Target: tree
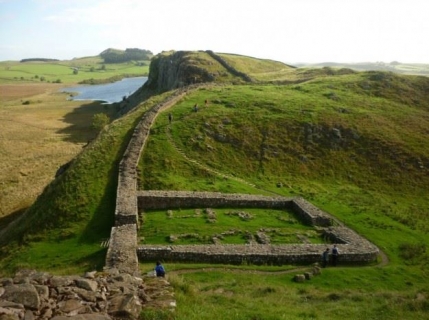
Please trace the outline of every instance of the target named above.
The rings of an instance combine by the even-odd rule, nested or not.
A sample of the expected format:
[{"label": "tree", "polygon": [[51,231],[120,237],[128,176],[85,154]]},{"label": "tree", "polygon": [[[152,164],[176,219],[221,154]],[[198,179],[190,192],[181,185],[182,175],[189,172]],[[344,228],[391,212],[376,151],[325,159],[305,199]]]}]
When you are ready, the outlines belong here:
[{"label": "tree", "polygon": [[106,114],[102,113],[98,113],[94,115],[92,121],[92,127],[97,130],[100,131],[107,125],[110,123],[110,119]]}]

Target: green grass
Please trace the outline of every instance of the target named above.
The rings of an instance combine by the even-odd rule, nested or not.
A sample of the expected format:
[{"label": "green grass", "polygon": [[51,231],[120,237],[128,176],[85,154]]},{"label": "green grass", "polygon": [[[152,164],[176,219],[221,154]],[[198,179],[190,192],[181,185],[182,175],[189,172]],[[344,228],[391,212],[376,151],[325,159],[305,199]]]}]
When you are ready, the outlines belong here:
[{"label": "green grass", "polygon": [[[417,298],[427,294],[427,290],[420,288],[412,288],[413,284],[404,280],[399,271],[391,272],[380,269],[337,268],[324,270],[322,274],[302,284],[293,283],[292,278],[294,274],[259,274],[250,276],[251,273],[229,272],[216,271],[189,273],[178,276],[173,275],[169,278],[175,288],[178,307],[176,319],[213,319],[213,314],[222,319],[341,319],[345,317],[352,319],[428,319],[427,313],[428,309],[427,300],[417,300]],[[387,283],[384,287],[380,284],[383,280]],[[412,281],[420,281],[415,277]]]},{"label": "green grass", "polygon": [[[314,228],[301,224],[292,212],[278,210],[246,208],[234,209],[217,208],[213,210],[217,218],[211,220],[205,209],[184,209],[164,211],[148,211],[143,213],[144,227],[140,229],[139,236],[144,237],[144,244],[165,244],[169,243],[180,244],[211,244],[213,236],[219,238],[220,243],[227,244],[246,244],[250,234],[254,242],[258,231],[263,231],[270,239],[272,244],[301,243],[303,238],[312,243],[324,243],[321,236]],[[178,239],[173,242],[169,237],[173,236]]]},{"label": "green grass", "polygon": [[[39,83],[43,80],[45,82],[55,82],[59,81],[64,84],[69,84],[92,80],[96,82],[107,79],[115,79],[132,76],[140,76],[147,75],[149,71],[149,62],[144,66],[138,66],[132,62],[116,64],[104,64],[102,58],[92,57],[94,58],[79,59],[50,62],[26,62],[22,63],[14,61],[8,61],[0,62],[0,83]],[[73,72],[75,68],[79,69],[77,75]],[[103,64],[106,69],[102,69]]]},{"label": "green grass", "polygon": [[290,66],[280,62],[271,60],[263,59],[259,59],[240,55],[226,54],[217,54],[221,57],[230,65],[236,69],[249,75],[252,79],[260,81],[276,81],[290,79],[292,78],[295,79],[295,70]]},{"label": "green grass", "polygon": [[[324,184],[334,181],[378,190],[378,183],[390,190],[402,192],[405,183],[409,189],[415,188],[424,192],[429,185],[417,164],[415,158],[427,159],[429,155],[425,143],[425,128],[428,124],[427,111],[418,106],[401,107],[400,102],[348,93],[342,95],[341,103],[324,97],[324,86],[310,82],[298,90],[293,87],[277,86],[257,86],[227,87],[210,90],[202,90],[187,98],[172,109],[174,121],[171,130],[175,145],[186,152],[187,156],[224,173],[238,176],[256,184],[267,184],[265,180],[278,179],[286,185],[293,185],[292,181],[304,179],[318,181]],[[166,175],[172,175],[174,171],[193,171],[200,176],[205,175],[206,185],[212,175],[192,166],[176,154],[165,134],[166,115],[155,124],[148,146],[148,150],[160,143],[160,150],[166,148],[170,151],[165,158],[160,151],[150,152],[144,154],[142,188],[149,189],[157,187],[175,189],[176,181],[165,182],[164,186],[160,181]],[[199,113],[192,113],[192,106],[196,103],[202,104],[205,99],[211,100],[210,107],[202,107]],[[336,139],[334,128],[342,131],[342,139]],[[159,170],[165,173],[152,178]],[[348,113],[343,113],[341,108],[346,108]],[[311,137],[306,131],[311,129]],[[163,156],[159,161],[155,158]]]}]

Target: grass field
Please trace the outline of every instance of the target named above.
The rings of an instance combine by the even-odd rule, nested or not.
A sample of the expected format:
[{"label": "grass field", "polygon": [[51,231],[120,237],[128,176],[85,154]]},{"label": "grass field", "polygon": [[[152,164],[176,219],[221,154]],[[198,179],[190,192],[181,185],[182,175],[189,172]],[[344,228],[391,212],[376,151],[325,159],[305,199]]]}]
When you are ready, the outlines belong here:
[{"label": "grass field", "polygon": [[0,84],[9,83],[17,84],[17,82],[30,83],[38,83],[42,82],[50,83],[75,84],[84,81],[100,81],[112,78],[118,80],[123,77],[140,76],[147,75],[149,71],[149,61],[145,61],[144,65],[139,65],[133,62],[114,64],[104,64],[102,59],[97,57],[92,57],[88,58],[51,62],[28,62],[6,61],[0,62]]},{"label": "grass field", "polygon": [[68,101],[66,93],[58,93],[60,86],[55,84],[39,83],[35,84],[20,84],[0,85],[1,98],[0,119],[1,134],[0,139],[0,179],[1,183],[0,204],[0,217],[26,208],[30,206],[46,185],[53,180],[58,168],[72,159],[81,151],[88,141],[94,138],[97,132],[91,128],[93,114],[109,112],[106,107],[97,103]]},{"label": "grass field", "polygon": [[[222,209],[209,210],[213,213],[208,213],[206,209],[198,209],[159,211],[148,211],[144,213],[144,225],[139,234],[144,239],[143,243],[154,244],[212,244],[214,236],[221,244],[238,244],[253,243],[257,241],[257,233],[261,231],[266,235],[272,244],[301,243],[324,243],[322,237],[314,228],[304,225],[290,212],[278,210],[265,210],[250,208],[234,208]],[[215,218],[210,217],[215,214]]]}]

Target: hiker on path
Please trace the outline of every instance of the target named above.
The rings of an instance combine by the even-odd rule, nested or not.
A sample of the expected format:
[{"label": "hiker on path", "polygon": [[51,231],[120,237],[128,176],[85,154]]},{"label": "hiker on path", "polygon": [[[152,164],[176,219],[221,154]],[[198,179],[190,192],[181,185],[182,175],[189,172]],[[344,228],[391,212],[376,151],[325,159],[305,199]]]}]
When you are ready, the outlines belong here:
[{"label": "hiker on path", "polygon": [[336,244],[333,246],[332,253],[332,265],[335,266],[337,265],[338,255],[339,257],[339,251]]},{"label": "hiker on path", "polygon": [[324,269],[327,265],[329,261],[329,251],[330,251],[328,247],[322,254],[322,266]]},{"label": "hiker on path", "polygon": [[157,260],[155,270],[157,278],[158,277],[165,277],[165,270],[160,261],[158,261]]}]

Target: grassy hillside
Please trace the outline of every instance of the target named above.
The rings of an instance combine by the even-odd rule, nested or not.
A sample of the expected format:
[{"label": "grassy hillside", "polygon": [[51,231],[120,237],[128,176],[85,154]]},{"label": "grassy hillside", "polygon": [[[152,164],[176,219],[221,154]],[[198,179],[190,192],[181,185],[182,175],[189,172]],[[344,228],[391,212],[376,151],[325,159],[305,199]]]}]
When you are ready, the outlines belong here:
[{"label": "grassy hillside", "polygon": [[290,79],[295,77],[296,73],[293,67],[277,61],[259,59],[240,55],[226,54],[217,54],[221,57],[229,64],[236,69],[249,75],[253,79],[260,81],[269,81],[284,80],[285,78]]},{"label": "grassy hillside", "polygon": [[[325,273],[323,277],[304,287],[292,284],[290,275],[263,274],[249,278],[249,274],[216,271],[209,275],[204,271],[184,274],[175,279],[183,312],[178,319],[210,319],[210,314],[221,314],[224,319],[339,319],[345,316],[354,319],[391,319],[420,317],[427,320],[427,291],[429,258],[427,253],[428,231],[429,149],[426,142],[429,115],[427,107],[429,79],[378,72],[336,74],[327,69],[306,72],[313,80],[295,85],[265,85],[231,86],[200,90],[188,96],[171,110],[174,119],[169,132],[166,113],[154,126],[141,162],[141,188],[233,192],[291,195],[301,195],[332,214],[380,247],[389,256],[389,267],[371,269],[345,268]],[[205,231],[198,231],[193,222],[183,228],[178,221],[173,230],[160,222],[154,225],[152,216],[147,216],[150,223],[148,236],[164,234],[196,233],[204,237]],[[256,188],[240,183],[239,179],[255,184]],[[198,112],[193,112],[192,107],[196,102],[201,106]],[[286,301],[278,299],[283,296],[291,297]],[[210,105],[203,106],[207,98]],[[232,177],[226,180],[221,174]],[[195,310],[195,305],[205,306]],[[171,268],[185,268],[179,265]]]},{"label": "grassy hillside", "polygon": [[[338,218],[377,245],[387,254],[389,261],[375,266],[341,266],[324,270],[323,275],[301,285],[291,282],[290,265],[279,268],[268,267],[238,266],[235,271],[226,266],[209,272],[205,268],[217,266],[172,264],[166,266],[178,298],[177,319],[213,319],[213,314],[222,319],[389,319],[428,319],[429,304],[428,277],[429,258],[427,251],[428,236],[429,152],[426,141],[429,125],[429,79],[381,72],[356,73],[350,70],[316,69],[276,69],[262,61],[252,65],[252,57],[224,56],[235,69],[267,81],[258,84],[206,86],[188,95],[171,109],[173,121],[169,127],[167,112],[158,117],[140,162],[140,188],[147,189],[189,190],[291,195],[301,195]],[[73,163],[68,171],[50,184],[25,216],[8,235],[0,235],[2,242],[0,272],[7,274],[19,267],[29,267],[65,273],[79,272],[102,266],[105,251],[98,244],[108,236],[113,220],[118,162],[134,126],[143,112],[164,97],[156,96],[141,104],[131,113],[112,123]],[[189,58],[196,63],[206,59],[197,53]],[[156,229],[163,226],[151,225],[153,241],[157,241]],[[151,262],[140,267],[144,273],[153,267]],[[187,268],[201,269],[186,273],[179,271]],[[192,110],[196,102],[200,107],[197,113]],[[301,83],[273,84],[297,80]],[[275,79],[268,78],[269,73],[276,74]]]}]

